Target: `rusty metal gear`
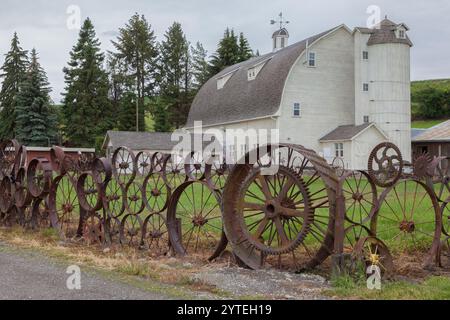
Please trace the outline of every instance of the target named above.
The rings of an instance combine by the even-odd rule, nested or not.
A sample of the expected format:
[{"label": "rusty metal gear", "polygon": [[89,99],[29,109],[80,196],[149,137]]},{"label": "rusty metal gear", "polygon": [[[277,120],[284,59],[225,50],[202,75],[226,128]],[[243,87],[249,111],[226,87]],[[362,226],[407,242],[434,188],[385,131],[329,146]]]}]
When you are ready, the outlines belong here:
[{"label": "rusty metal gear", "polygon": [[402,156],[399,148],[392,143],[384,142],[374,148],[369,156],[368,171],[371,178],[377,186],[385,188],[391,187],[401,179],[404,165]]},{"label": "rusty metal gear", "polygon": [[420,180],[424,179],[428,177],[429,167],[431,165],[432,161],[432,157],[427,153],[423,153],[423,154],[417,157],[413,162],[413,173],[415,178]]}]

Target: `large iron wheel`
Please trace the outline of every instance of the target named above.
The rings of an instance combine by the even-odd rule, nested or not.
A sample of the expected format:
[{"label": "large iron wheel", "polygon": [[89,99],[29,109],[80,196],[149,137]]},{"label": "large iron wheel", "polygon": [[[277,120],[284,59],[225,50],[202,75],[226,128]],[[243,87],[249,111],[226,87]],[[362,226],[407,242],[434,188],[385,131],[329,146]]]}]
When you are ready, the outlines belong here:
[{"label": "large iron wheel", "polygon": [[115,178],[121,185],[126,186],[131,183],[134,179],[136,175],[137,170],[136,169],[136,159],[133,151],[125,147],[121,147],[116,150],[113,155],[112,160],[112,167]]},{"label": "large iron wheel", "polygon": [[127,186],[126,191],[126,208],[129,214],[139,215],[145,208],[145,205],[142,187],[141,185],[135,182],[133,182]]},{"label": "large iron wheel", "polygon": [[103,199],[103,207],[109,217],[114,218],[118,218],[122,216],[125,211],[126,203],[126,189],[115,179],[113,179],[106,184]]},{"label": "large iron wheel", "polygon": [[52,170],[50,162],[46,159],[33,159],[29,164],[27,170],[27,177],[28,189],[31,195],[35,198],[42,198],[48,195],[51,186],[52,174]]},{"label": "large iron wheel", "polygon": [[143,191],[144,193],[144,201],[147,208],[151,213],[159,213],[163,212],[167,208],[171,193],[170,189],[168,188],[166,184],[162,173],[150,173],[144,181]]},{"label": "large iron wheel", "polygon": [[77,182],[76,190],[80,206],[87,212],[93,212],[97,211],[102,208],[102,186],[96,180],[95,176],[90,173],[82,173]]}]

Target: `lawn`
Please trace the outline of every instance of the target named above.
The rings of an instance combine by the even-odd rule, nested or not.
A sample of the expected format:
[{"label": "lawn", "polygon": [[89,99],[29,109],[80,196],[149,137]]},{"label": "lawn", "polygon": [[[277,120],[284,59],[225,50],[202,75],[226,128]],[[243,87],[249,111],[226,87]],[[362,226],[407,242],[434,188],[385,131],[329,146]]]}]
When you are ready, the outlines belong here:
[{"label": "lawn", "polygon": [[413,121],[412,124],[412,128],[417,129],[428,129],[433,127],[449,119],[443,119],[441,120],[427,120]]}]

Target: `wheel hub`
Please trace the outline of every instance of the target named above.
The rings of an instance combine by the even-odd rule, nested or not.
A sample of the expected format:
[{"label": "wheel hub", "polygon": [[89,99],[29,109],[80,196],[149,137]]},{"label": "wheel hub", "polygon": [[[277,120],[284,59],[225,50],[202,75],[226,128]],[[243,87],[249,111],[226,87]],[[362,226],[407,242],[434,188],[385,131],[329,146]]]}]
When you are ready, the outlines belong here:
[{"label": "wheel hub", "polygon": [[63,204],[62,208],[64,213],[71,213],[74,209],[73,205],[70,203],[65,203],[67,204]]},{"label": "wheel hub", "polygon": [[354,200],[359,202],[363,200],[363,195],[361,193],[357,192],[358,193],[354,193],[352,197],[353,199]]},{"label": "wheel hub", "polygon": [[122,169],[127,169],[129,168],[129,164],[127,162],[123,162],[119,164],[119,168]]},{"label": "wheel hub", "polygon": [[158,239],[162,237],[162,232],[156,230],[151,232],[149,233],[151,234],[149,234],[152,239]]},{"label": "wheel hub", "polygon": [[210,221],[206,219],[202,216],[196,216],[192,221],[193,225],[197,227],[202,227],[208,223]]},{"label": "wheel hub", "polygon": [[161,192],[157,189],[153,189],[151,192],[152,196],[157,197],[161,195]]},{"label": "wheel hub", "polygon": [[413,221],[409,222],[407,221],[403,221],[400,225],[400,230],[406,233],[413,233],[415,230],[415,223]]}]

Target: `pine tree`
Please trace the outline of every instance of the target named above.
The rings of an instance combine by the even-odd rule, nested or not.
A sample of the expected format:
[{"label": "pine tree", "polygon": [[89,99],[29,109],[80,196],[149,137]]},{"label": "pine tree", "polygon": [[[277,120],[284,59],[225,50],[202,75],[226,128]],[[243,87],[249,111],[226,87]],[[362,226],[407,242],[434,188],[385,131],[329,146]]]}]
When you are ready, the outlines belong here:
[{"label": "pine tree", "polygon": [[251,49],[248,41],[245,37],[243,33],[241,31],[239,38],[239,61],[237,62],[241,62],[246,61],[254,56],[253,53],[252,49]]},{"label": "pine tree", "polygon": [[154,131],[157,132],[170,132],[171,130],[171,126],[169,123],[169,112],[167,108],[167,102],[166,100],[165,102],[163,98],[157,98],[153,106],[154,127]]},{"label": "pine tree", "polygon": [[115,54],[116,58],[124,61],[127,66],[126,74],[132,81],[134,88],[128,88],[128,91],[137,92],[139,100],[139,130],[145,130],[145,104],[146,98],[150,98],[154,94],[156,87],[156,82],[157,60],[158,54],[154,32],[145,17],[141,16],[136,13],[130,19],[124,28],[119,28],[119,36],[117,40],[112,42],[117,51]]},{"label": "pine tree", "polygon": [[96,141],[100,141],[108,129],[113,129],[113,116],[110,102],[108,98],[108,91],[109,87],[107,74],[103,68],[104,56],[100,49],[100,43],[96,36],[93,24],[88,17],[84,22],[79,34],[79,38],[77,43],[73,48],[70,54],[70,59],[68,67],[64,68],[66,86],[64,96],[64,107],[65,133],[70,145],[85,147],[91,147],[95,145]]},{"label": "pine tree", "polygon": [[212,56],[210,68],[210,74],[214,75],[218,73],[227,67],[235,64],[239,62],[239,49],[238,40],[233,30],[226,28],[223,39],[219,43],[216,53]]},{"label": "pine tree", "polygon": [[31,61],[23,81],[20,86],[20,90],[17,99],[17,106],[15,111],[16,125],[16,138],[23,144],[29,146],[49,146],[56,142],[57,128],[57,115],[50,103],[49,93],[50,93],[49,83],[45,72],[39,63],[37,54],[34,48],[31,53]]},{"label": "pine tree", "polygon": [[189,44],[183,31],[180,23],[175,22],[168,30],[165,35],[165,40],[161,42],[160,73],[160,94],[165,104],[169,114],[169,122],[173,128],[179,128],[185,124],[189,111],[191,97],[190,93],[192,84],[192,64],[189,49]]},{"label": "pine tree", "polygon": [[17,34],[15,32],[11,44],[11,49],[6,55],[4,64],[0,70],[0,80],[3,79],[2,87],[0,93],[0,140],[13,138],[15,135],[15,114],[17,99],[17,94],[28,64],[27,57],[27,52],[21,48]]},{"label": "pine tree", "polygon": [[195,47],[191,47],[192,63],[193,85],[194,89],[198,90],[208,81],[210,77],[209,70],[209,64],[207,60],[207,52],[199,41],[198,41]]}]

